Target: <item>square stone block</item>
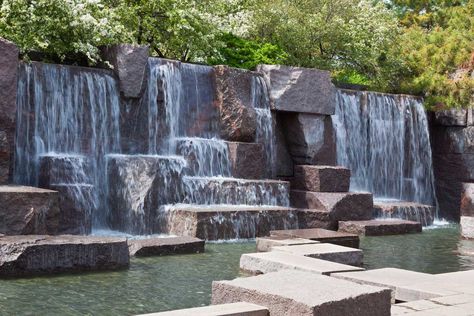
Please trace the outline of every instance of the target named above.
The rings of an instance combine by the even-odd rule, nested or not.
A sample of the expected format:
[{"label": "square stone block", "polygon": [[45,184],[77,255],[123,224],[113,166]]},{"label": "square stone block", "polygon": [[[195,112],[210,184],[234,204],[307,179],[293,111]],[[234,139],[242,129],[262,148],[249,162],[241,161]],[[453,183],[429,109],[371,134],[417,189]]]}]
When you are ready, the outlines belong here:
[{"label": "square stone block", "polygon": [[390,316],[390,290],[366,286],[311,273],[287,270],[248,278],[240,278],[230,281],[214,281],[212,287],[212,303],[217,304],[244,301],[269,307],[270,315],[285,316],[314,316],[318,315],[333,316],[361,315],[368,316]]},{"label": "square stone block", "polygon": [[294,167],[294,176],[291,182],[292,189],[305,191],[324,192],[348,192],[350,184],[350,179],[351,173],[349,169],[343,167],[329,166],[299,165]]},{"label": "square stone block", "polygon": [[272,236],[281,236],[290,237],[301,238],[319,241],[324,243],[328,243],[335,244],[352,248],[359,248],[359,236],[354,234],[340,232],[323,229],[316,228],[314,229],[300,229],[271,231],[270,234]]},{"label": "square stone block", "polygon": [[320,242],[307,239],[299,238],[277,237],[260,237],[256,239],[256,246],[258,252],[266,252],[271,251],[271,247],[282,246],[291,246],[309,244],[316,244]]},{"label": "square stone block", "polygon": [[368,236],[374,236],[395,235],[413,233],[422,233],[422,227],[421,223],[403,220],[391,219],[385,219],[383,220],[355,221],[339,221],[339,231]]}]

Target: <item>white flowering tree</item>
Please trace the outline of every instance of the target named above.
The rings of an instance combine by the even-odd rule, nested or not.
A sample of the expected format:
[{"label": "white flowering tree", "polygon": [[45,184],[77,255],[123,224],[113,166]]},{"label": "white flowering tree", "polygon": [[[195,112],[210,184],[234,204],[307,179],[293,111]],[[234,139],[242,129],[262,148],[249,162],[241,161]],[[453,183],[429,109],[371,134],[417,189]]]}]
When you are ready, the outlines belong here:
[{"label": "white flowering tree", "polygon": [[50,58],[54,61],[62,61],[71,56],[86,56],[89,63],[96,63],[99,59],[99,46],[117,42],[124,38],[125,30],[121,23],[117,23],[118,17],[114,10],[106,6],[99,0],[0,0],[0,36],[16,43],[25,57],[34,52],[40,52],[44,55],[44,59]]}]

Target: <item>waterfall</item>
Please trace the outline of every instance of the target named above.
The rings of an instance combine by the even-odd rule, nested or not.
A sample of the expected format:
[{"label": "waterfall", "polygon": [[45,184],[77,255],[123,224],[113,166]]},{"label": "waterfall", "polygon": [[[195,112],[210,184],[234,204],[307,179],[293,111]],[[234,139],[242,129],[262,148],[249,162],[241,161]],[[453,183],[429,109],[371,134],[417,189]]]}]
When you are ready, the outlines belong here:
[{"label": "waterfall", "polygon": [[[107,188],[105,154],[120,152],[120,129],[119,125],[120,111],[119,93],[115,79],[106,71],[86,71],[80,68],[36,63],[19,65],[15,161],[14,168],[14,183],[38,186],[40,172],[53,173],[59,169],[67,169],[63,177],[51,175],[47,186],[69,186],[68,192],[78,192],[75,201],[81,205],[87,204],[94,209],[94,220],[102,225],[103,219],[96,209],[104,199]],[[86,188],[85,185],[94,187],[92,201],[83,201],[84,190],[72,189],[73,186]],[[86,165],[89,170],[84,170]]]},{"label": "waterfall", "polygon": [[421,101],[417,98],[409,96],[338,90],[337,95],[336,113],[333,117],[337,139],[337,156],[338,164],[348,167],[352,170],[351,189],[357,191],[368,191],[373,192],[375,198],[394,199],[412,201],[436,206],[432,160],[427,117]]},{"label": "waterfall", "polygon": [[276,155],[275,153],[275,149],[274,122],[271,110],[271,103],[269,95],[269,89],[264,78],[259,76],[253,76],[252,81],[251,93],[252,99],[252,104],[256,111],[257,117],[257,130],[256,141],[264,145],[265,157],[269,172],[269,176],[272,177],[275,175],[275,168],[274,159]]}]

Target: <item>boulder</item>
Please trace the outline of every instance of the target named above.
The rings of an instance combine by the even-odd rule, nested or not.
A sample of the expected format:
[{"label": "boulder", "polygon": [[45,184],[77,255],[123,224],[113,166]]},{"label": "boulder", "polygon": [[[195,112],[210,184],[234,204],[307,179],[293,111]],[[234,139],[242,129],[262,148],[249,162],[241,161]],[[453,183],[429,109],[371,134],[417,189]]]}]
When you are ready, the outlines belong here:
[{"label": "boulder", "polygon": [[390,316],[390,290],[361,285],[350,282],[312,273],[297,271],[281,271],[247,278],[240,278],[230,281],[215,281],[212,285],[212,304],[218,304],[244,301],[268,307],[271,315],[284,315],[313,316],[317,315],[334,316],[356,315],[373,316]]},{"label": "boulder", "polygon": [[331,81],[331,76],[330,72],[313,69],[275,65],[259,65],[257,71],[263,73],[270,87],[270,95],[274,104],[274,108],[279,111],[284,111],[305,113],[331,115],[335,113],[335,88]]},{"label": "boulder", "polygon": [[16,45],[10,42],[0,38],[0,184],[8,184],[12,167],[12,163],[14,144],[14,139],[16,124],[16,109],[17,85],[18,77],[19,51]]},{"label": "boulder", "polygon": [[310,114],[286,113],[283,119],[283,126],[290,155],[295,163],[301,165],[336,165],[336,148],[335,135],[331,118],[330,116],[326,116]]},{"label": "boulder", "polygon": [[144,257],[147,256],[157,256],[181,254],[203,253],[205,242],[201,239],[190,237],[171,237],[167,238],[155,237],[150,238],[136,239],[128,239],[128,244],[130,256]]},{"label": "boulder", "polygon": [[371,193],[356,192],[342,193],[310,192],[304,191],[292,190],[290,194],[291,203],[293,207],[305,209],[317,209],[329,212],[329,219],[338,221],[349,220],[368,220],[372,219],[373,207],[373,199]]},{"label": "boulder", "polygon": [[437,125],[448,126],[463,126],[463,127],[467,126],[467,114],[468,110],[466,109],[451,109],[447,110],[440,110],[435,112],[435,122]]},{"label": "boulder", "polygon": [[262,144],[252,143],[232,142],[228,142],[228,151],[232,177],[236,178],[251,179],[264,179],[267,171],[266,168],[266,162],[264,148]]},{"label": "boulder", "polygon": [[217,66],[214,68],[216,99],[216,105],[219,110],[220,132],[220,136],[224,139],[229,141],[254,142],[256,138],[257,122],[257,114],[252,103],[252,81],[255,74],[249,71],[222,66]]},{"label": "boulder", "polygon": [[305,191],[324,192],[348,192],[350,184],[350,179],[351,173],[349,169],[343,167],[325,166],[296,165],[294,171],[294,176],[291,182],[292,189]]},{"label": "boulder", "polygon": [[136,98],[140,97],[146,72],[149,53],[149,46],[138,46],[127,44],[120,44],[118,45],[114,45],[104,48],[103,53],[105,61],[106,60],[112,65],[115,72],[119,79],[120,90],[126,98]]},{"label": "boulder", "polygon": [[59,222],[60,213],[59,206],[59,199],[58,192],[56,191],[23,186],[0,186],[0,205],[3,205],[0,209],[0,233],[7,235],[44,234],[56,234],[60,231]]},{"label": "boulder", "polygon": [[368,236],[374,236],[395,235],[413,233],[422,233],[422,225],[418,222],[409,221],[403,220],[392,219],[388,220],[380,220],[358,221],[339,221],[339,231]]},{"label": "boulder", "polygon": [[129,267],[129,257],[127,243],[125,238],[98,237],[84,236],[72,236],[68,235],[56,236],[50,236],[31,235],[27,236],[11,236],[0,238],[0,277],[19,277],[49,274],[55,274],[59,272],[75,272],[124,269]]}]

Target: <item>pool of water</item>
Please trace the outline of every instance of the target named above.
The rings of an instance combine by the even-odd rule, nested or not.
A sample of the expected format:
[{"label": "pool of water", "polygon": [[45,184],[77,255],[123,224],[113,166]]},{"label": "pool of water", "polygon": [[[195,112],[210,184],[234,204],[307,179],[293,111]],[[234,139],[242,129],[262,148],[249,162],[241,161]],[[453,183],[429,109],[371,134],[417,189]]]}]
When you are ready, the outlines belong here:
[{"label": "pool of water", "polygon": [[[132,259],[130,269],[126,271],[22,279],[0,281],[0,315],[130,315],[206,305],[210,302],[211,284],[213,280],[232,279],[240,275],[238,263],[241,253],[255,252],[255,242],[238,243],[208,244],[204,254]],[[438,273],[470,269],[474,269],[474,242],[460,240],[458,226],[452,225],[441,228],[424,230],[423,234],[382,237],[370,237],[361,239],[361,247],[364,251],[366,268],[396,267],[431,273]]]}]

